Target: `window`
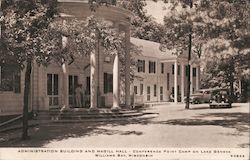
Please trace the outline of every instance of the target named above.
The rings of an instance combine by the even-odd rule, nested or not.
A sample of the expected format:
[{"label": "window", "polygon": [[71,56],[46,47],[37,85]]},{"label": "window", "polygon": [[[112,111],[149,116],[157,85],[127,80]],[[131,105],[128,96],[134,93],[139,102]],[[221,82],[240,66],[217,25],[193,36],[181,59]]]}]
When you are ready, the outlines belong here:
[{"label": "window", "polygon": [[180,95],[180,86],[178,84],[177,89],[177,94]]},{"label": "window", "polygon": [[140,84],[140,95],[143,95],[143,84]]},{"label": "window", "polygon": [[188,66],[185,66],[186,72],[186,77],[190,76],[189,75],[188,70]]},{"label": "window", "polygon": [[170,93],[174,94],[174,87],[172,87],[172,92]]},{"label": "window", "polygon": [[193,77],[196,77],[197,74],[196,73],[197,69],[196,71],[196,68],[193,68]]},{"label": "window", "polygon": [[69,98],[69,104],[71,105],[75,105],[76,101],[75,103],[75,91],[77,87],[78,83],[78,76],[70,75],[69,76],[68,86]]},{"label": "window", "polygon": [[21,91],[21,78],[20,71],[16,66],[12,65],[2,64],[0,67],[0,91],[10,91],[16,93],[20,93]]},{"label": "window", "polygon": [[149,73],[156,73],[156,63],[151,61],[149,61]]},{"label": "window", "polygon": [[169,92],[170,84],[170,75],[171,74],[167,73],[167,89]]},{"label": "window", "polygon": [[161,86],[160,89],[160,101],[163,101],[163,86]]},{"label": "window", "polygon": [[90,77],[86,77],[86,88],[85,93],[86,95],[90,95]]},{"label": "window", "polygon": [[69,86],[69,95],[74,95],[75,89],[77,88],[78,82],[78,76],[69,75],[69,80],[68,84],[69,82],[68,88]]},{"label": "window", "polygon": [[175,68],[174,64],[172,64],[172,73],[174,76],[174,72]]},{"label": "window", "polygon": [[178,65],[178,75],[180,75],[180,65]]},{"label": "window", "polygon": [[134,86],[134,94],[138,94],[137,90],[137,86]]},{"label": "window", "polygon": [[142,72],[145,73],[145,60],[138,60],[138,69],[137,67],[138,71],[138,72]]},{"label": "window", "polygon": [[108,73],[104,73],[104,93],[109,93],[113,92],[113,75]]},{"label": "window", "polygon": [[60,105],[59,104],[59,75],[57,74],[47,74],[47,94],[49,98],[49,106],[51,107]]},{"label": "window", "polygon": [[155,83],[154,88],[154,95],[156,98],[157,94],[157,85]]},{"label": "window", "polygon": [[150,101],[150,86],[147,86],[147,101]]},{"label": "window", "polygon": [[161,73],[164,74],[164,63],[161,63]]}]

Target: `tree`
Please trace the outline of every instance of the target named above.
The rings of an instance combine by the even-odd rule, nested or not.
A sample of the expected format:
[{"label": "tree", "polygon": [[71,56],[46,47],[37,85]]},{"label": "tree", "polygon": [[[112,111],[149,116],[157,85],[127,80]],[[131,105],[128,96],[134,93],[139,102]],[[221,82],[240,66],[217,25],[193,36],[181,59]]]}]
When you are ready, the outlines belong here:
[{"label": "tree", "polygon": [[54,57],[60,57],[65,56],[60,53],[60,46],[61,42],[58,34],[52,30],[49,26],[50,23],[53,19],[56,12],[56,1],[36,0],[24,0],[20,1],[16,0],[3,0],[2,5],[3,17],[1,21],[2,31],[1,40],[5,47],[5,51],[0,57],[1,63],[8,63],[11,61],[17,64],[18,68],[22,69],[26,68],[25,75],[24,99],[23,110],[23,128],[22,139],[28,139],[28,108],[30,85],[30,80],[32,67],[32,63],[36,61],[39,64],[46,64]]},{"label": "tree", "polygon": [[[233,102],[235,99],[235,86],[235,81],[242,81],[249,80],[250,72],[249,64],[250,40],[249,42],[250,36],[250,1],[224,1],[217,2],[211,3],[207,3],[207,7],[209,12],[207,14],[209,18],[210,22],[208,24],[209,27],[205,28],[205,32],[207,33],[207,37],[214,40],[216,43],[209,44],[207,47],[209,51],[206,55],[206,59],[210,59],[210,61],[215,58],[219,59],[217,64],[219,71],[217,72],[207,72],[209,73],[213,73],[213,82],[217,81],[215,80],[221,81],[229,87],[230,91],[230,98]],[[218,79],[214,77],[221,77]],[[208,67],[208,71],[210,70]]]},{"label": "tree", "polygon": [[[25,69],[24,105],[23,106],[23,130],[22,139],[28,139],[28,106],[32,65],[32,63],[37,63],[46,66],[52,61],[62,64],[66,63],[68,58],[74,56],[83,56],[95,54],[96,48],[100,41],[107,54],[124,54],[124,50],[122,46],[123,40],[119,34],[114,30],[110,24],[103,20],[98,19],[93,16],[91,16],[84,21],[74,19],[70,21],[65,21],[58,17],[55,20],[55,15],[57,15],[56,6],[56,1],[36,0],[32,1],[28,0],[20,1],[9,1],[5,0],[3,6],[3,18],[1,22],[3,32],[1,39],[1,44],[5,49],[0,56],[1,63],[6,63],[10,60],[17,64],[20,69]],[[70,45],[65,45],[62,38],[66,36],[68,37]]]},{"label": "tree", "polygon": [[[225,41],[229,41],[229,46],[235,49],[237,48],[238,52],[235,53],[243,53],[243,50],[249,49],[249,1],[245,1],[221,0],[212,1],[204,0],[180,0],[178,1],[170,1],[172,5],[171,11],[169,15],[165,16],[164,23],[165,21],[165,28],[166,33],[164,38],[162,41],[162,45],[167,48],[172,49],[176,49],[176,54],[178,54],[182,51],[188,49],[190,56],[192,51],[196,50],[200,57],[200,45],[205,46],[209,42],[214,39],[222,39]],[[186,104],[186,108],[190,107],[189,106],[188,101]],[[189,96],[189,90],[187,93],[187,100]],[[188,87],[190,84],[188,81]]]},{"label": "tree", "polygon": [[250,80],[250,69],[249,65],[250,57],[250,52],[246,52],[245,54],[232,54],[236,52],[235,51],[231,49],[233,48],[228,49],[227,45],[222,45],[219,40],[216,41],[210,46],[212,51],[214,52],[210,54],[211,58],[207,52],[206,58],[207,60],[206,65],[204,68],[202,79],[203,79],[203,86],[208,87],[208,86],[213,87],[217,87],[228,88],[230,92],[230,100],[232,100],[232,102],[236,101],[236,98],[235,91],[239,92],[236,94],[242,93],[242,99],[244,101],[248,100],[249,94],[247,91],[243,90],[243,93],[238,85],[240,84],[234,83],[239,81],[246,82]]}]

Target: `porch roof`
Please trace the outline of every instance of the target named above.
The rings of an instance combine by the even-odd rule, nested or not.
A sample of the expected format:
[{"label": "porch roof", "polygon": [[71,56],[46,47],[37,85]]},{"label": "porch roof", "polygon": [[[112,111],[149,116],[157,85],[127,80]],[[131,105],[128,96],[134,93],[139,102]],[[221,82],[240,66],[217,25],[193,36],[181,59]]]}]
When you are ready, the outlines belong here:
[{"label": "porch roof", "polygon": [[171,50],[161,51],[160,48],[160,44],[155,42],[150,41],[136,38],[131,37],[131,43],[139,47],[141,47],[142,52],[141,53],[143,56],[155,58],[162,60],[172,60],[177,58],[177,56],[173,54]]}]

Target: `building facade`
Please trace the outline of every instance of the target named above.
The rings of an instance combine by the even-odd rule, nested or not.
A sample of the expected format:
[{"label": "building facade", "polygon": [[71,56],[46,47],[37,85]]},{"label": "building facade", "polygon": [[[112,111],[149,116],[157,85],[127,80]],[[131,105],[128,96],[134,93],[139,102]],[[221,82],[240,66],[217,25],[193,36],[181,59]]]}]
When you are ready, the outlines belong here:
[{"label": "building facade", "polygon": [[[96,51],[96,53],[92,53],[88,56],[84,57],[76,57],[73,62],[66,62],[62,65],[56,62],[52,62],[47,67],[39,66],[34,62],[33,65],[31,78],[30,101],[30,110],[46,110],[63,107],[76,107],[75,96],[75,91],[77,86],[81,85],[82,95],[82,103],[80,107],[89,107],[92,109],[102,106],[109,106],[113,108],[119,108],[121,103],[128,106],[130,105],[130,55],[129,51],[130,45],[130,20],[132,13],[126,10],[113,5],[107,6],[99,6],[95,11],[91,11],[87,1],[59,1],[58,4],[59,10],[62,18],[66,20],[71,19],[77,19],[84,20],[89,16],[93,15],[96,17],[101,18],[110,23],[116,30],[124,35],[125,56],[124,85],[123,100],[120,100],[120,66],[119,55],[117,54],[110,56],[105,54],[102,49]],[[0,115],[11,114],[17,114],[22,112],[23,105],[24,79],[24,71],[16,73],[11,70],[11,66],[7,66],[1,65],[0,102]],[[67,37],[62,37],[63,42],[67,41]]]},{"label": "building facade", "polygon": [[[131,38],[131,43],[141,48],[141,53],[133,55],[137,62],[136,77],[133,83],[133,87],[130,89],[134,91],[135,101],[142,101],[143,103],[152,102],[167,102],[171,101],[178,102],[183,102],[186,95],[187,85],[187,77],[188,53],[184,52],[178,56],[173,54],[170,50],[164,51],[159,50],[160,44],[154,42],[133,38]],[[191,94],[200,88],[200,68],[198,60],[191,60],[191,70],[190,72],[191,82],[190,88]]]},{"label": "building facade", "polygon": [[[124,33],[125,53],[125,63],[123,76],[120,75],[121,65],[118,54],[112,55],[105,54],[103,49],[97,50],[97,52],[85,57],[77,57],[63,64],[56,62],[52,62],[46,67],[40,66],[34,62],[32,66],[30,95],[29,102],[29,110],[39,111],[48,110],[65,107],[66,108],[83,107],[93,109],[100,107],[109,107],[115,109],[120,108],[120,106],[131,106],[131,97],[134,97],[134,101],[139,101],[143,103],[152,102],[161,102],[172,101],[171,93],[175,103],[183,101],[187,88],[186,67],[188,63],[186,52],[178,56],[174,55],[169,51],[164,52],[160,51],[158,43],[142,40],[130,37],[130,17],[133,16],[130,12],[121,8],[114,6],[101,6],[93,13],[89,8],[89,4],[83,1],[72,2],[62,1],[58,3],[61,12],[61,16],[66,19],[85,19],[89,16],[94,14],[96,17],[100,17],[112,23],[114,29]],[[25,71],[16,72],[13,65],[1,65],[0,70],[0,115],[5,115],[18,114],[22,113],[23,105],[24,83],[24,76]],[[137,62],[137,67],[135,73],[136,78],[132,82],[130,75],[131,69],[130,56],[130,47],[131,43],[142,48],[142,52],[132,56]],[[198,63],[192,62],[191,77],[191,91],[199,90],[199,78],[200,73]],[[81,95],[81,105],[76,103],[76,90],[80,86]],[[62,40],[66,43],[67,38],[63,36]]]}]

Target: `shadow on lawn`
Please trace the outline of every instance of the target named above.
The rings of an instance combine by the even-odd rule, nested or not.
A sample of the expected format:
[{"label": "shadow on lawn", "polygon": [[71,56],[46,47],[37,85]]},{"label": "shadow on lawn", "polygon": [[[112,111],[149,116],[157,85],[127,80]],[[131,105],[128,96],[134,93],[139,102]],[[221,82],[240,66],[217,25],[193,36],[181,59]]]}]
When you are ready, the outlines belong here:
[{"label": "shadow on lawn", "polygon": [[[112,129],[113,126],[124,125],[126,125],[134,123],[140,123],[139,121],[135,120],[128,120],[124,121],[101,122],[79,123],[64,124],[56,123],[58,124],[41,125],[37,127],[33,127],[29,129],[29,135],[31,136],[30,139],[24,141],[20,139],[21,135],[21,130],[17,130],[13,132],[9,133],[8,132],[0,136],[3,137],[0,141],[0,147],[42,147],[52,141],[58,141],[70,138],[84,137],[88,136],[107,135],[131,135],[138,136],[143,135],[143,132],[139,131],[131,130],[122,130]],[[146,121],[148,120],[145,120],[141,119],[142,121],[140,122]]]},{"label": "shadow on lawn", "polygon": [[[250,127],[249,124],[250,120],[249,113],[242,113],[239,112],[235,113],[213,113],[201,114],[191,119],[175,119],[164,121],[158,123],[172,125],[191,126],[201,126],[210,125],[219,126],[227,128],[234,128],[238,130],[236,131],[243,132],[249,132]],[[209,118],[214,118],[210,120],[209,119]]]},{"label": "shadow on lawn", "polygon": [[98,122],[81,123],[65,124],[60,124],[42,125],[38,127],[30,128],[29,132],[31,136],[31,139],[26,141],[21,141],[18,135],[22,130],[14,131],[16,132],[15,136],[6,136],[10,139],[0,142],[0,146],[11,147],[41,147],[47,144],[52,141],[58,141],[70,138],[104,135],[130,135],[139,136],[143,135],[143,132],[129,129],[123,130],[112,129],[113,127],[118,126],[125,126],[134,124],[145,125],[153,125],[164,124],[168,125],[191,126],[203,126],[210,125],[223,127],[228,128],[233,128],[242,133],[249,132],[249,113],[235,112],[237,113],[211,113],[201,114],[185,119],[172,119],[164,121],[160,121],[156,119],[148,118],[129,119],[120,121]]}]

